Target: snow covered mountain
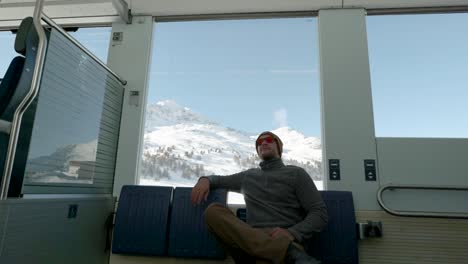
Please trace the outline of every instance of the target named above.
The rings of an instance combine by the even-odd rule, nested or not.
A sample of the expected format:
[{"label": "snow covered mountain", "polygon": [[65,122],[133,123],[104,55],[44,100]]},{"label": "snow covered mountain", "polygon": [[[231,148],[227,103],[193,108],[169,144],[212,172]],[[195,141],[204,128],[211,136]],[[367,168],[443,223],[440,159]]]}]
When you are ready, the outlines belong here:
[{"label": "snow covered mountain", "polygon": [[85,179],[79,176],[77,172],[72,170],[75,166],[77,171],[80,166],[88,167],[95,162],[98,144],[97,140],[93,140],[86,143],[69,145],[59,148],[53,153],[51,155],[38,157],[28,161],[26,168],[26,175],[28,175],[26,181],[32,182],[77,183],[92,183],[91,177],[88,174]]},{"label": "snow covered mountain", "polygon": [[162,126],[169,126],[179,124],[193,124],[198,123],[211,124],[215,123],[190,110],[189,108],[178,105],[175,101],[169,100],[161,101],[154,104],[149,105],[146,112],[145,129],[145,133],[153,131],[157,129]]},{"label": "snow covered mountain", "polygon": [[[258,166],[259,161],[256,154],[254,144],[257,135],[251,135],[245,132],[225,127],[218,123],[209,120],[185,107],[178,105],[175,101],[166,100],[148,106],[146,120],[143,157],[141,169],[142,176],[140,180],[142,184],[169,184],[179,186],[193,185],[199,176],[215,174],[222,175],[229,175],[250,168]],[[306,169],[314,180],[321,180],[321,148],[320,139],[312,137],[306,137],[301,133],[286,126],[272,131],[281,138],[284,144],[283,157],[285,164],[297,165]]]}]

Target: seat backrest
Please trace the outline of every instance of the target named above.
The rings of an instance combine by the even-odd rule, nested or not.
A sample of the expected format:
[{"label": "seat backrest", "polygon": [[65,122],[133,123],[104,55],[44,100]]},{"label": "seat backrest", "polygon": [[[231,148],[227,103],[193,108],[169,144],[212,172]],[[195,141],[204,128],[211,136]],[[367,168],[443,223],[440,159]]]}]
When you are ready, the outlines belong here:
[{"label": "seat backrest", "polygon": [[321,260],[323,264],[358,264],[358,242],[356,232],[356,226],[355,213],[352,193],[345,191],[320,191],[322,197],[327,207],[328,215],[328,224],[326,228],[315,237],[308,241],[306,245],[306,250],[313,256]]},{"label": "seat backrest", "polygon": [[225,259],[226,255],[225,252],[214,236],[209,231],[205,222],[204,216],[204,212],[210,204],[216,202],[226,205],[227,199],[227,191],[223,189],[212,190],[209,195],[207,201],[197,206],[192,205],[190,197],[191,197],[192,188],[186,187],[177,187],[174,192],[170,222],[169,245],[168,255],[174,257],[179,257]]},{"label": "seat backrest", "polygon": [[20,54],[25,56],[21,69],[21,73],[15,73],[20,75],[15,87],[11,87],[9,99],[3,110],[0,114],[0,119],[2,119],[11,122],[16,109],[29,91],[31,86],[38,44],[38,36],[33,25],[33,19],[30,17],[26,17],[20,24],[15,41],[15,50]]},{"label": "seat backrest", "polygon": [[123,186],[118,203],[118,207],[115,219],[115,225],[113,235],[112,252],[118,254],[157,255],[161,256],[167,254],[167,236],[169,213],[173,188],[172,187],[150,186],[136,186],[131,185],[127,186]]},{"label": "seat backrest", "polygon": [[18,56],[13,59],[8,68],[0,83],[0,118],[5,118],[3,114],[13,95],[13,94],[17,87],[22,73],[25,61],[24,55],[26,56],[28,46],[27,44],[28,38],[30,38],[31,33],[35,32],[33,28],[33,19],[30,17],[26,17],[22,22],[16,34],[14,48],[16,52],[24,56]]},{"label": "seat backrest", "polygon": [[205,223],[203,214],[208,205],[214,202],[226,204],[227,196],[227,191],[219,189],[211,192],[206,203],[196,206],[191,204],[190,196],[192,188],[180,187],[173,191],[173,187],[151,186],[124,186],[119,197],[112,243],[112,253],[117,254],[156,256],[166,256],[190,258],[206,258],[221,259],[225,258],[226,254],[213,235],[209,232]]}]

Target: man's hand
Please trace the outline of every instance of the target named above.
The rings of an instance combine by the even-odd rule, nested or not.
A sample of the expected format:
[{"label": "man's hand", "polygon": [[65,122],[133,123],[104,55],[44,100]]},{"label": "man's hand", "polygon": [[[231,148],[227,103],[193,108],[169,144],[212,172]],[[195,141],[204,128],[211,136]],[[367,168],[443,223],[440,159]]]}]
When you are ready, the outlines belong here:
[{"label": "man's hand", "polygon": [[209,194],[210,188],[210,183],[208,179],[203,177],[198,180],[197,184],[193,187],[191,195],[191,200],[194,205],[196,205],[200,204],[202,200],[207,201],[207,198]]},{"label": "man's hand", "polygon": [[294,241],[295,238],[294,237],[288,230],[281,228],[277,227],[270,231],[270,236],[274,238],[278,236],[285,236],[291,240],[292,241]]}]

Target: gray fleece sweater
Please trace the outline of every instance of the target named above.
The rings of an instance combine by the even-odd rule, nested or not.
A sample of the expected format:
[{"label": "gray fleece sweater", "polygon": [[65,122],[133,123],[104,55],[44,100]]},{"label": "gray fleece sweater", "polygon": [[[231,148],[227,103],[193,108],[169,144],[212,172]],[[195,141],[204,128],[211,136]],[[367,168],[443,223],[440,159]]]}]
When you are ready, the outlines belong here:
[{"label": "gray fleece sweater", "polygon": [[279,227],[287,229],[300,242],[312,236],[314,232],[318,232],[326,225],[328,218],[326,207],[314,183],[311,178],[305,170],[299,167],[290,165],[285,166],[280,158],[259,163],[261,168],[251,169],[235,174],[227,176],[208,176],[210,183],[210,188],[225,188],[231,191],[240,192],[244,195],[247,211],[247,223],[254,227]]}]

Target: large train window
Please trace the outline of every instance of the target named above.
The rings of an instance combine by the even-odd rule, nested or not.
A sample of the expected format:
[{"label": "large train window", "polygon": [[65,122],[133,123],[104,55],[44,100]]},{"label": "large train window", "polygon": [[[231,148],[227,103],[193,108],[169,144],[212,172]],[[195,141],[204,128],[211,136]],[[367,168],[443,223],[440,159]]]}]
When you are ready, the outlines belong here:
[{"label": "large train window", "polygon": [[464,121],[468,115],[468,109],[465,104],[468,97],[468,50],[466,44],[468,40],[468,14],[433,14],[427,15],[373,16],[367,17],[367,25],[373,99],[376,135],[380,137],[433,137],[464,138],[468,137],[468,127]]},{"label": "large train window", "polygon": [[[320,135],[320,106],[317,27],[317,18],[294,18],[288,19],[228,20],[218,21],[176,22],[159,23],[155,24],[154,45],[146,117],[143,154],[140,170],[139,184],[154,185],[193,186],[200,175],[227,175],[258,166],[259,161],[256,154],[254,141],[259,132],[271,130],[278,134],[284,143],[283,161],[287,164],[294,164],[305,168],[314,180],[318,188],[322,190],[322,155]],[[241,195],[230,194],[229,203],[244,203]]]}]

